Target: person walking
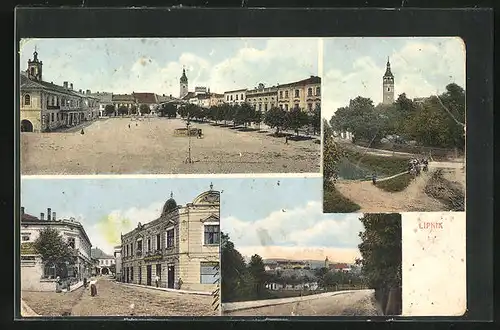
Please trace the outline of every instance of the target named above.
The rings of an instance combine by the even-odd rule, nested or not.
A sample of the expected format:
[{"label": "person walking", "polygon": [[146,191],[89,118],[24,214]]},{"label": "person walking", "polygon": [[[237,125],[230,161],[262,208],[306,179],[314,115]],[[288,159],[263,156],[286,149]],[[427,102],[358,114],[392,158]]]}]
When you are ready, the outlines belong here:
[{"label": "person walking", "polygon": [[180,290],[182,286],[183,282],[181,278],[179,278],[178,283],[178,290]]},{"label": "person walking", "polygon": [[160,279],[158,275],[156,275],[155,278],[156,287],[158,288],[159,287]]},{"label": "person walking", "polygon": [[90,291],[92,297],[96,296],[97,294],[97,289],[96,282],[97,282],[95,279],[90,281],[90,289],[91,293]]},{"label": "person walking", "polygon": [[81,132],[81,135],[85,134],[84,131],[84,129],[82,127],[80,134]]},{"label": "person walking", "polygon": [[286,135],[285,138],[285,144],[289,144],[288,141],[288,135]]},{"label": "person walking", "polygon": [[130,124],[129,122],[128,126],[129,130],[131,128]]},{"label": "person walking", "polygon": [[373,173],[372,176],[372,181],[373,185],[376,185],[376,182],[377,178],[376,173]]}]

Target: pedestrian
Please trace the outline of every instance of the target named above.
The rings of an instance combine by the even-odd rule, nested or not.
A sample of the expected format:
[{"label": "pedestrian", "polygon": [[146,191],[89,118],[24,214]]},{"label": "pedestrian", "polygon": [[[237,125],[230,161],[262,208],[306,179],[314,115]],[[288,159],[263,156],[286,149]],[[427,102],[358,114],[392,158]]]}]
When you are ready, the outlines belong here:
[{"label": "pedestrian", "polygon": [[83,135],[84,133],[85,135],[84,130],[84,129],[82,128],[80,133]]},{"label": "pedestrian", "polygon": [[62,281],[58,275],[56,278],[56,293],[58,293],[62,292]]},{"label": "pedestrian", "polygon": [[136,123],[136,126],[138,126],[138,123]]},{"label": "pedestrian", "polygon": [[130,124],[129,122],[128,126],[129,130],[131,128]]},{"label": "pedestrian", "polygon": [[373,173],[372,176],[372,181],[373,185],[376,185],[376,182],[377,178],[376,173]]},{"label": "pedestrian", "polygon": [[88,282],[86,277],[84,277],[83,282],[83,283],[85,290],[88,286]]},{"label": "pedestrian", "polygon": [[178,289],[180,290],[182,286],[183,282],[181,278],[179,278],[178,283]]},{"label": "pedestrian", "polygon": [[97,290],[96,283],[97,281],[95,280],[91,280],[90,283],[91,296],[93,297],[97,295]]},{"label": "pedestrian", "polygon": [[288,141],[288,135],[286,135],[285,138],[285,144],[289,144]]},{"label": "pedestrian", "polygon": [[156,287],[158,288],[159,286],[160,279],[158,275],[156,275],[155,278]]}]

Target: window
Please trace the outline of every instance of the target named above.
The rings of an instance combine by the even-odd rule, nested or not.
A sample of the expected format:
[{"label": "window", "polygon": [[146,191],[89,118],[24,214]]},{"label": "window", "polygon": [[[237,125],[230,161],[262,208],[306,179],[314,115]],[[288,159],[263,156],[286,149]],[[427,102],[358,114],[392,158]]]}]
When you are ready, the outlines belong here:
[{"label": "window", "polygon": [[75,239],[74,237],[70,237],[69,239],[68,237],[68,244],[73,250],[75,247]]},{"label": "window", "polygon": [[312,111],[312,107],[313,107],[312,103],[308,103],[308,110],[311,111]]},{"label": "window", "polygon": [[51,120],[53,123],[54,119],[54,113],[51,113]]},{"label": "window", "polygon": [[151,251],[151,240],[152,239],[148,238],[147,243],[147,250],[148,252]]},{"label": "window", "polygon": [[263,110],[262,109],[262,105],[263,104],[259,103],[259,111]]},{"label": "window", "polygon": [[285,104],[285,110],[288,111],[288,104]]},{"label": "window", "polygon": [[244,100],[244,96],[245,95],[241,94],[241,100]]},{"label": "window", "polygon": [[283,109],[283,105],[281,104],[279,105],[280,109],[284,110]]},{"label": "window", "polygon": [[54,265],[50,264],[44,266],[43,277],[46,278],[52,279],[56,277],[56,270]]},{"label": "window", "polygon": [[23,235],[22,237],[22,241],[29,241],[30,240],[30,236],[28,235]]},{"label": "window", "polygon": [[171,248],[174,247],[174,229],[172,228],[166,232],[166,240],[167,248]]},{"label": "window", "polygon": [[161,238],[160,234],[157,234],[156,237],[156,250],[160,250],[161,248]]},{"label": "window", "polygon": [[133,246],[132,242],[131,244],[130,242],[130,254],[133,255],[133,250],[134,252]]},{"label": "window", "polygon": [[129,245],[126,245],[126,251],[125,255],[128,256],[129,256]]},{"label": "window", "polygon": [[207,245],[214,245],[219,244],[220,229],[219,225],[205,225],[204,232],[204,244]]},{"label": "window", "polygon": [[138,252],[142,252],[142,239],[141,239],[137,241],[137,250]]},{"label": "window", "polygon": [[283,91],[280,91],[279,93],[279,97],[282,98],[283,98]]},{"label": "window", "polygon": [[264,110],[267,111],[268,109],[268,105],[266,102],[264,105]]},{"label": "window", "polygon": [[219,263],[217,262],[200,262],[200,283],[203,284],[215,284],[219,278],[219,274],[218,269]]},{"label": "window", "polygon": [[31,99],[30,95],[25,95],[24,100],[24,105],[30,105],[31,103]]},{"label": "window", "polygon": [[308,96],[312,96],[312,88],[308,88]]},{"label": "window", "polygon": [[238,100],[238,95],[236,95],[236,100]]},{"label": "window", "polygon": [[299,90],[297,90],[299,89],[295,90],[295,97],[298,98],[299,96]]},{"label": "window", "polygon": [[288,91],[285,91],[285,98],[288,98],[289,96],[289,95]]},{"label": "window", "polygon": [[229,101],[229,95],[227,95],[226,98],[227,101]]},{"label": "window", "polygon": [[233,99],[233,95],[230,96],[231,102]]},{"label": "window", "polygon": [[387,91],[390,91],[390,87],[389,88],[388,86]]},{"label": "window", "polygon": [[316,95],[319,96],[320,94],[320,87],[316,87]]},{"label": "window", "polygon": [[35,266],[36,262],[35,256],[21,256],[21,265],[24,266]]},{"label": "window", "polygon": [[134,271],[133,267],[130,267],[130,279],[132,282],[134,278],[133,274],[134,276],[134,272],[133,269]]}]

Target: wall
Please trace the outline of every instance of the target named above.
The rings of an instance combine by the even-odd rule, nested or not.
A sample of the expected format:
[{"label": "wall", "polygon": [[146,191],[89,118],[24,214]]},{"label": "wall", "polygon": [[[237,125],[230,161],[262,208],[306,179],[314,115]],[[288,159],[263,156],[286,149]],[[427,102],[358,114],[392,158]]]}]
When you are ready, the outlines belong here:
[{"label": "wall", "polygon": [[[41,105],[40,92],[34,92],[30,93],[21,93],[20,100],[20,121],[24,120],[28,120],[32,123],[34,132],[40,132],[41,128]],[[30,105],[24,105],[24,95],[30,94],[31,100]]]},{"label": "wall", "polygon": [[43,272],[43,266],[40,258],[37,258],[35,264],[31,265],[21,265],[21,291],[55,291],[56,285],[54,281],[52,280],[41,279]]}]

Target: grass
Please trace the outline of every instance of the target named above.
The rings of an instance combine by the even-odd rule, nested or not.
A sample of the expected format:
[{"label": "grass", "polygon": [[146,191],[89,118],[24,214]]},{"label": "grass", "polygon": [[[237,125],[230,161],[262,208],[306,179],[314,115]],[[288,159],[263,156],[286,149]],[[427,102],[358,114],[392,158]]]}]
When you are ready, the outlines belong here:
[{"label": "grass", "polygon": [[407,188],[413,179],[413,175],[406,173],[405,174],[386,180],[377,182],[376,185],[378,188],[388,192],[400,192]]},{"label": "grass", "polygon": [[350,213],[358,211],[361,207],[344,196],[337,190],[333,184],[328,184],[324,186],[323,199],[323,213]]},{"label": "grass", "polygon": [[375,172],[379,175],[394,175],[403,172],[407,170],[408,166],[409,157],[399,156],[395,155],[390,157],[378,156],[366,153],[365,154],[355,151],[351,149],[346,149],[345,152],[349,160],[354,163],[362,165],[365,168],[367,168]]},{"label": "grass", "polygon": [[424,190],[427,195],[438,200],[448,207],[450,211],[454,211],[456,212],[465,210],[464,203],[465,205],[465,196],[463,191],[458,183],[452,182],[444,178],[442,174],[442,170],[440,169],[433,173],[431,178],[428,182]]}]

